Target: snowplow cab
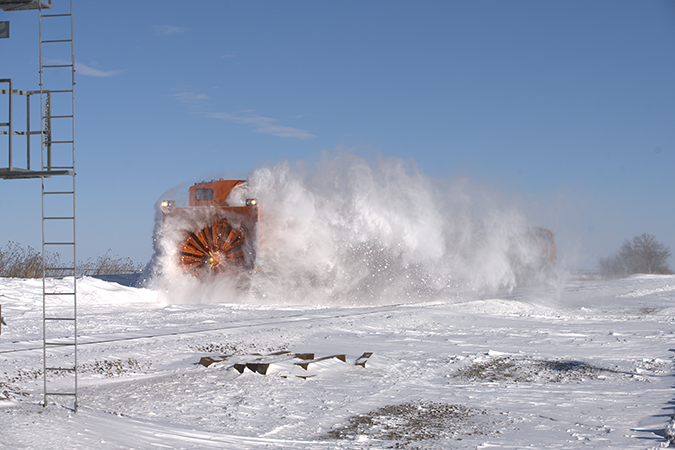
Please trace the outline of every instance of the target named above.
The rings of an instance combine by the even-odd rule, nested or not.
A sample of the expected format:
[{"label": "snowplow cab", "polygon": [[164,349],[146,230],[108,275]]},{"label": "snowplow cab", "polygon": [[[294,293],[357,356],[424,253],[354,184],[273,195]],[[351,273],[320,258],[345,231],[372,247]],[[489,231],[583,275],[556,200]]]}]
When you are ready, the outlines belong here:
[{"label": "snowplow cab", "polygon": [[541,227],[536,227],[531,229],[531,235],[540,250],[540,258],[542,265],[545,265],[555,267],[557,263],[557,249],[555,241],[554,234],[551,230]]},{"label": "snowplow cab", "polygon": [[174,200],[165,200],[160,203],[164,224],[170,230],[178,230],[180,237],[177,244],[176,261],[185,273],[200,277],[222,274],[237,275],[255,270],[258,210],[256,198],[246,198],[246,180],[215,180],[196,184],[189,188],[188,206],[176,208]]},{"label": "snowplow cab", "polygon": [[195,207],[198,206],[210,206],[227,207],[231,206],[227,202],[227,198],[235,187],[246,183],[241,180],[217,180],[219,181],[204,182],[193,185],[189,190],[189,206]]}]

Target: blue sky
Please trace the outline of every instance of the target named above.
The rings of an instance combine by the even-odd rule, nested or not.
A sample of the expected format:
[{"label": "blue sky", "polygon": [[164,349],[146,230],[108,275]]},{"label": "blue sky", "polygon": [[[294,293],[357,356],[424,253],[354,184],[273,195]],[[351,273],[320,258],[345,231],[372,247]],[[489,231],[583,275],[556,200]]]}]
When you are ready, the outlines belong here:
[{"label": "blue sky", "polygon": [[[452,180],[460,176],[514,198],[541,224],[555,230],[561,252],[575,253],[577,265],[590,268],[636,234],[651,233],[675,251],[675,4],[671,1],[465,1],[313,1],[199,2],[199,6],[171,0],[159,3],[130,1],[98,2],[75,0],[76,113],[78,224],[78,258],[85,259],[107,251],[145,263],[151,256],[155,203],[165,191],[178,185],[223,176],[245,176],[260,166],[283,160],[315,161],[322,151],[340,148],[376,150],[387,156],[411,159],[430,177]],[[11,38],[0,40],[0,78],[13,78],[18,89],[37,89],[38,80],[37,12],[0,12],[0,21],[10,21]],[[38,180],[0,181],[0,245],[10,240],[38,248],[40,241],[40,186]]]}]

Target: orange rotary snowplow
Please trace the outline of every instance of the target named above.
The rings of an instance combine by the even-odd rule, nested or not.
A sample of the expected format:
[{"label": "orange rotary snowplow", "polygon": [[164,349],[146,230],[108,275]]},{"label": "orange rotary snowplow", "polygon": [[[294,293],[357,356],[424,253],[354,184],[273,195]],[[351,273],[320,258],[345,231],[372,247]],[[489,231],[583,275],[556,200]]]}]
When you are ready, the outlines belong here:
[{"label": "orange rotary snowplow", "polygon": [[245,180],[217,180],[195,184],[189,190],[188,207],[176,207],[174,200],[161,201],[160,207],[163,214],[164,223],[172,229],[180,230],[181,234],[176,254],[177,262],[185,273],[200,277],[225,273],[237,275],[254,270],[255,266],[258,210],[256,199],[246,197]]},{"label": "orange rotary snowplow", "polygon": [[542,227],[530,228],[530,236],[540,250],[540,263],[542,266],[555,267],[557,262],[557,249],[554,237],[554,233],[552,231]]}]

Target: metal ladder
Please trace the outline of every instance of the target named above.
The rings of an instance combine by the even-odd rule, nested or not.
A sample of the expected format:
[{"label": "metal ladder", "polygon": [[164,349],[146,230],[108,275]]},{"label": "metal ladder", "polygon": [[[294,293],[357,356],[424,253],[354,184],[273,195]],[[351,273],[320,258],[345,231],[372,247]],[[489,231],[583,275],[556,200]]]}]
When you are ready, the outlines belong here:
[{"label": "metal ladder", "polygon": [[42,244],[43,266],[43,358],[44,392],[43,406],[48,406],[50,401],[61,404],[61,399],[72,398],[72,409],[77,412],[77,280],[75,194],[75,153],[74,106],[75,62],[74,58],[72,0],[68,8],[62,1],[62,10],[58,10],[56,2],[49,11],[39,8],[40,74],[40,88],[42,131],[41,148],[41,168],[43,172],[66,173],[71,176],[42,176]]}]

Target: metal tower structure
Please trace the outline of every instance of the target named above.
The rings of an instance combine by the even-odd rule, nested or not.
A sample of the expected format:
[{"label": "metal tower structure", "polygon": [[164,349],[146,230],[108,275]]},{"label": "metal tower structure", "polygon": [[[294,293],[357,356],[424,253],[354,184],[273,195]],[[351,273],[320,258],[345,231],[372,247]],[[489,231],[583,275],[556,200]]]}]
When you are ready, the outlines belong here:
[{"label": "metal tower structure", "polygon": [[[0,9],[6,11],[37,10],[39,23],[39,89],[29,91],[15,90],[12,79],[0,79],[0,88],[4,82],[9,87],[0,91],[8,97],[8,122],[0,122],[0,135],[7,136],[8,167],[0,169],[0,179],[22,179],[33,178],[41,180],[42,223],[43,347],[44,406],[57,399],[72,398],[73,410],[77,410],[77,278],[76,252],[74,100],[75,72],[72,0],[62,0],[57,4],[52,4],[52,0],[0,0]],[[17,126],[14,117],[15,97],[25,97],[26,122],[23,127]],[[31,126],[31,104],[39,96],[40,108],[39,126]],[[34,136],[40,136],[39,169],[30,163],[38,157],[30,143]],[[26,143],[25,155],[15,152],[15,136],[22,141]]]}]

